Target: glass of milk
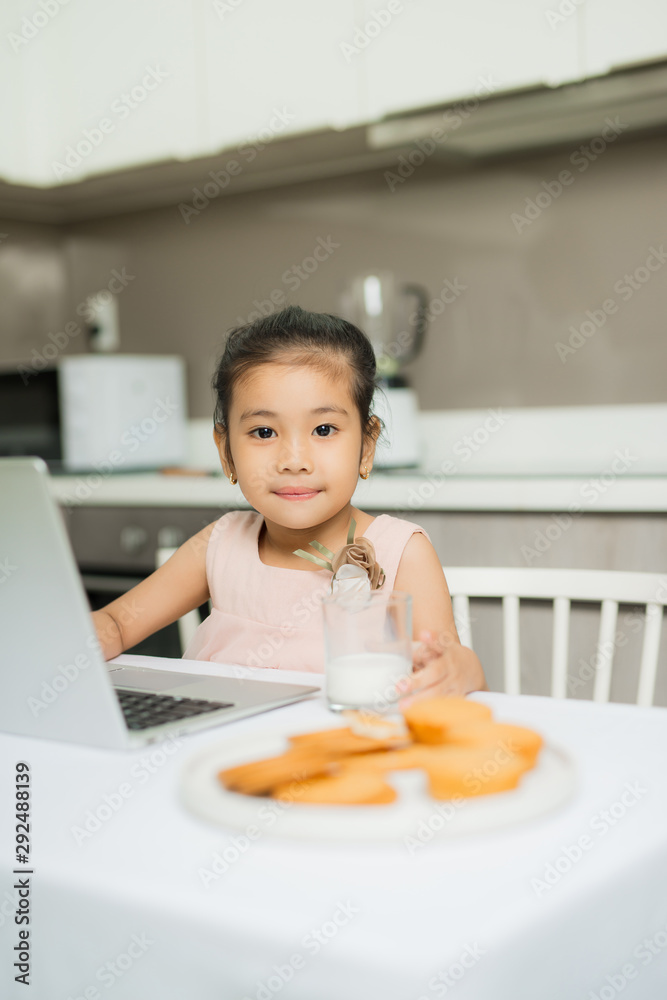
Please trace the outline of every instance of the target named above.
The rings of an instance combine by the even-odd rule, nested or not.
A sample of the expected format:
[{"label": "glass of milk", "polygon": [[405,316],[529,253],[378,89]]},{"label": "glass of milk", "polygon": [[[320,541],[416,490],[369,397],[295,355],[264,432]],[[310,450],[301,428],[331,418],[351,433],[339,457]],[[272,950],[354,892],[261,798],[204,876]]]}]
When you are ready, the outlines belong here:
[{"label": "glass of milk", "polygon": [[368,594],[327,596],[323,601],[325,652],[325,689],[329,708],[334,711],[361,708],[377,712],[386,712],[394,707],[399,697],[395,685],[398,680],[412,673],[412,600],[409,594],[398,591],[385,592],[378,590]]}]

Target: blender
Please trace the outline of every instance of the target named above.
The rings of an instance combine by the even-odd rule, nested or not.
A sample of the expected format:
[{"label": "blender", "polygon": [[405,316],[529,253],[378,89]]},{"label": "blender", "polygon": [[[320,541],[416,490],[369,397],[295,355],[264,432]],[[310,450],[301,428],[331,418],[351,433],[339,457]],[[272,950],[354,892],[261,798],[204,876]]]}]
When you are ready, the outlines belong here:
[{"label": "blender", "polygon": [[374,463],[377,468],[392,469],[413,468],[419,465],[421,456],[417,398],[402,372],[402,367],[414,360],[422,348],[428,320],[428,298],[426,290],[418,284],[397,282],[393,274],[385,271],[373,271],[355,278],[342,296],[343,315],[366,333],[374,349],[380,384],[373,401],[373,412],[384,421],[385,431],[377,446]]}]

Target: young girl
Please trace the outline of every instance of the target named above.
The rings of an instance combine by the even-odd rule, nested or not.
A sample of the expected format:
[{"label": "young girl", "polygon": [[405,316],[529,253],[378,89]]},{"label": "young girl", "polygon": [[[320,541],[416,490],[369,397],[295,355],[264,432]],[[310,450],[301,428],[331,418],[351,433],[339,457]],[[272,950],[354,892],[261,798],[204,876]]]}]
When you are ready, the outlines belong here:
[{"label": "young girl", "polygon": [[381,425],[370,409],[376,385],[375,358],[370,342],[358,328],[336,316],[308,312],[295,306],[230,331],[213,383],[217,396],[214,435],[225,474],[255,510],[230,512],[195,535],[145,581],[92,616],[107,660],[211,598],[212,614],[202,623],[183,656],[190,658],[253,666],[323,672],[324,651],[320,601],[331,588],[332,572],[297,554],[297,550],[313,553],[313,539],[335,553],[346,544],[352,519],[356,522],[355,539],[362,536],[373,543],[377,563],[384,571],[383,589],[409,592],[413,599],[413,635],[421,641],[414,656],[415,674],[401,682],[405,705],[415,698],[434,695],[461,695],[487,687],[477,655],[459,643],[441,562],[422,527],[386,514],[373,517],[350,505],[358,478],[369,478]]}]

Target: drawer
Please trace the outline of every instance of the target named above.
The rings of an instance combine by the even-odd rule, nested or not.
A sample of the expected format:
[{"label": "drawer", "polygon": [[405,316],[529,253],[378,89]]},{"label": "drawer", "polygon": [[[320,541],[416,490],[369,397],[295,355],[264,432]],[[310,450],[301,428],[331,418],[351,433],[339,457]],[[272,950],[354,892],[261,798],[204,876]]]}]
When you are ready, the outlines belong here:
[{"label": "drawer", "polygon": [[158,548],[177,546],[228,511],[220,508],[110,507],[82,507],[68,507],[63,514],[77,563],[82,570],[98,570],[144,574],[152,572],[155,567],[155,553]]}]

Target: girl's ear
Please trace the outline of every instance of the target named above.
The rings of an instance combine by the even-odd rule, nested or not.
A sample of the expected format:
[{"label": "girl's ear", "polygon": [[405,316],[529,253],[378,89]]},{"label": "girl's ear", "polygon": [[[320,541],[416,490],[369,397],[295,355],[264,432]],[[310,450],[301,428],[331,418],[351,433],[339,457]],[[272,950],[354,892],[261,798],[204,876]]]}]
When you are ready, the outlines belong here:
[{"label": "girl's ear", "polygon": [[215,424],[213,430],[213,437],[217,448],[224,473],[229,478],[234,472],[233,464],[229,460],[227,454],[227,433],[225,428],[220,424]]},{"label": "girl's ear", "polygon": [[361,461],[362,468],[365,467],[370,471],[373,461],[377,443],[381,430],[381,424],[379,419],[375,416],[370,418],[370,424],[368,432],[365,434],[362,448]]}]

